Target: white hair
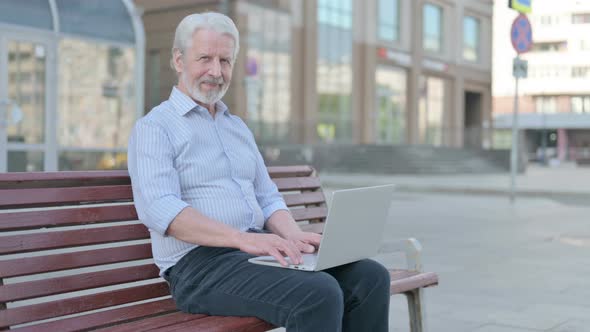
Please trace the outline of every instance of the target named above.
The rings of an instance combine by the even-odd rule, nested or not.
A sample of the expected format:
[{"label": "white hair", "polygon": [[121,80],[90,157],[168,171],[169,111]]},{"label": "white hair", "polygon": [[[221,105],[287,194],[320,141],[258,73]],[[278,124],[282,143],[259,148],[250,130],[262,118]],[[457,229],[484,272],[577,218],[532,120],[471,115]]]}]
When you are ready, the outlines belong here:
[{"label": "white hair", "polygon": [[191,47],[193,35],[197,30],[202,29],[212,30],[221,34],[226,34],[233,38],[234,42],[234,50],[232,60],[232,62],[235,62],[239,49],[239,33],[237,28],[231,18],[223,14],[214,12],[205,12],[207,13],[192,14],[185,17],[179,24],[176,29],[173,46],[171,51],[172,55],[171,64],[172,69],[175,69],[174,64],[174,55],[175,51],[180,51],[183,55],[189,47]]}]

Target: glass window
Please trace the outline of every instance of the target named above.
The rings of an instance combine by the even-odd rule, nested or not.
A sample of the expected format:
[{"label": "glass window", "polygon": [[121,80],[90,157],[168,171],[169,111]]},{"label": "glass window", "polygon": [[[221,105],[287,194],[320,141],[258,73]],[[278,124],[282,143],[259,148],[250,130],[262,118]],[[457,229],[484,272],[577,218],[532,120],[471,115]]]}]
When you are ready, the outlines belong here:
[{"label": "glass window", "polygon": [[540,96],[535,98],[536,112],[539,113],[548,114],[557,113],[557,101],[555,97],[551,96]]},{"label": "glass window", "polygon": [[578,13],[572,15],[572,23],[575,24],[586,24],[590,23],[590,13]]},{"label": "glass window", "polygon": [[149,103],[147,104],[149,109],[150,109],[158,105],[162,102],[160,95],[160,73],[161,59],[159,50],[153,50],[149,52],[148,59],[148,74],[149,76],[145,83],[147,84],[148,88]]},{"label": "glass window", "polygon": [[378,39],[389,42],[394,42],[399,40],[399,28],[400,24],[399,15],[399,0],[379,0],[378,5]]},{"label": "glass window", "polygon": [[567,51],[567,45],[568,47],[567,41],[561,41],[557,42],[537,42],[533,44],[532,51],[537,52],[562,52]]},{"label": "glass window", "polygon": [[443,27],[442,16],[443,12],[442,7],[432,4],[426,3],[423,8],[423,46],[424,50],[436,53],[442,52],[442,33]]},{"label": "glass window", "polygon": [[571,112],[576,113],[590,113],[590,96],[573,96],[575,97],[571,97]]},{"label": "glass window", "polygon": [[135,102],[134,67],[134,49],[130,47],[124,48],[95,43],[74,39],[65,38],[59,42],[59,87],[58,112],[59,116],[58,141],[61,146],[100,149],[125,148],[129,134],[135,118],[136,109]]},{"label": "glass window", "polygon": [[247,122],[259,143],[288,143],[291,131],[296,129],[297,124],[293,124],[291,120],[291,59],[291,18],[288,12],[248,4],[248,22],[246,35],[247,47],[246,73],[245,84],[247,100]]},{"label": "glass window", "polygon": [[56,4],[58,9],[61,31],[65,33],[97,38],[128,43],[135,43],[134,31],[129,13],[122,1],[86,0],[82,1],[74,0],[56,0]]},{"label": "glass window", "polygon": [[126,152],[116,152],[94,151],[61,151],[59,155],[59,170],[65,171],[68,170],[104,170],[127,169],[127,156]]},{"label": "glass window", "polygon": [[25,172],[44,171],[44,156],[43,152],[39,151],[8,151],[7,154],[8,159],[7,172]]},{"label": "glass window", "polygon": [[470,61],[478,61],[479,57],[480,41],[480,28],[480,20],[474,17],[470,16],[465,16],[463,20],[463,58]]},{"label": "glass window", "polygon": [[319,138],[324,142],[352,142],[352,110],[351,106],[352,74],[352,0],[318,0],[318,56],[317,83],[319,107],[317,130]]},{"label": "glass window", "polygon": [[390,67],[378,67],[376,73],[376,96],[377,100],[375,118],[375,143],[394,144],[402,144],[405,142],[406,128],[406,71],[400,68]]},{"label": "glass window", "polygon": [[8,46],[8,97],[11,102],[9,107],[7,133],[7,142],[14,142],[32,144],[41,144],[45,142],[45,123],[46,73],[46,48],[42,45],[24,41],[9,41]]},{"label": "glass window", "polygon": [[571,76],[574,78],[585,78],[590,77],[590,66],[573,66],[571,69]]},{"label": "glass window", "polygon": [[47,0],[29,0],[25,1],[19,0],[2,0],[0,3],[0,23],[6,23],[26,26],[48,30],[53,30],[53,25],[52,14]]},{"label": "glass window", "polygon": [[421,76],[419,84],[420,91],[419,108],[418,120],[419,126],[419,133],[420,143],[437,146],[442,145],[443,125],[443,119],[445,99],[445,84],[443,79],[432,77]]}]

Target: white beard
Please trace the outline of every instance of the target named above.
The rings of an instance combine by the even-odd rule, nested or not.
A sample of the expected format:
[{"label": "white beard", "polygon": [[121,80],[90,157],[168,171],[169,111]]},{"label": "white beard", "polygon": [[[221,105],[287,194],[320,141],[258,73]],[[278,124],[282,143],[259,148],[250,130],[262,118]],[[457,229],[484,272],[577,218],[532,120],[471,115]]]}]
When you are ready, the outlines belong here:
[{"label": "white beard", "polygon": [[[197,101],[207,105],[212,105],[218,102],[224,96],[227,91],[229,87],[228,82],[224,82],[223,78],[216,79],[203,77],[191,83],[187,78],[187,74],[186,76],[183,72],[181,75],[181,79],[188,92],[191,97]],[[205,93],[202,92],[200,88],[200,84],[205,82],[219,84],[222,86],[216,89],[213,89]]]}]

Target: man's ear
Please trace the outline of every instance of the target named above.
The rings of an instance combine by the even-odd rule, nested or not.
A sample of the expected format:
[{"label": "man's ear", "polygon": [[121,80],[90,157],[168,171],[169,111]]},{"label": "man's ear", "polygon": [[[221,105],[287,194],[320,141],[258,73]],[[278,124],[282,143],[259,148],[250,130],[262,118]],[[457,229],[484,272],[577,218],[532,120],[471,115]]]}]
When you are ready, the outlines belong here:
[{"label": "man's ear", "polygon": [[183,70],[184,63],[183,62],[183,54],[181,50],[179,49],[175,49],[173,55],[173,62],[174,68],[177,73],[181,73]]}]

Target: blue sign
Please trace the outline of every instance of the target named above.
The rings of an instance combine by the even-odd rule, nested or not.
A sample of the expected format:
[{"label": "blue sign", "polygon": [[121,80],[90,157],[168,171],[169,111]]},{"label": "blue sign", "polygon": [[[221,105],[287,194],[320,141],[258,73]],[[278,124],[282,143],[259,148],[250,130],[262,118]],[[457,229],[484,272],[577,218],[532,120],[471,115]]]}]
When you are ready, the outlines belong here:
[{"label": "blue sign", "polygon": [[526,15],[520,14],[513,22],[511,30],[511,41],[514,48],[518,54],[522,54],[531,50],[533,42],[532,35],[532,28],[529,20]]}]

